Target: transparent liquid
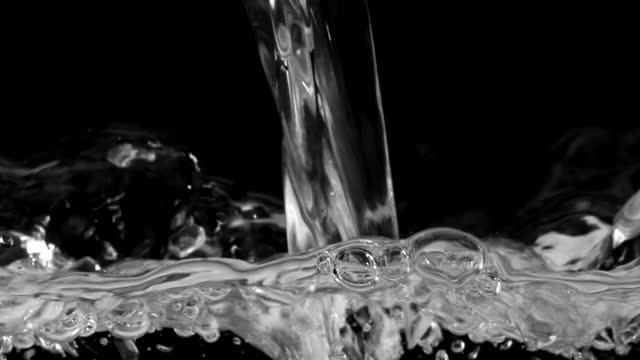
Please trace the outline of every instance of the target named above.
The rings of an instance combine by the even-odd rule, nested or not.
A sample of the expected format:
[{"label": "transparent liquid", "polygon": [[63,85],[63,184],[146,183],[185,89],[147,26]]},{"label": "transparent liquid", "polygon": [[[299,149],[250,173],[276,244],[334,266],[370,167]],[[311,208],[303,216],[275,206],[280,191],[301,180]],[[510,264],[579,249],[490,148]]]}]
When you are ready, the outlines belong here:
[{"label": "transparent liquid", "polygon": [[[322,11],[324,4],[361,4],[366,2],[295,1],[249,1],[247,7],[257,34],[260,54],[282,116],[284,131],[285,204],[260,194],[234,194],[231,184],[202,172],[194,155],[157,141],[152,134],[105,131],[63,143],[58,149],[23,161],[0,158],[0,355],[36,346],[62,354],[78,354],[78,340],[99,333],[110,333],[122,359],[138,359],[145,334],[171,329],[180,337],[196,336],[215,344],[228,329],[276,359],[397,359],[416,348],[439,359],[482,356],[476,343],[490,342],[507,351],[517,340],[529,349],[586,359],[594,350],[627,355],[640,340],[640,291],[638,249],[638,195],[631,197],[636,189],[623,188],[606,204],[615,210],[600,211],[586,195],[572,197],[550,186],[535,200],[525,219],[524,231],[480,239],[452,228],[433,228],[399,239],[374,58],[366,57],[373,51],[366,14],[361,18],[365,47],[362,58],[348,66],[349,56],[337,55],[339,33]],[[467,340],[457,339],[443,350],[443,340],[448,334],[465,335]],[[155,343],[154,352],[171,353],[173,348]],[[358,71],[365,83],[344,80]],[[558,230],[566,223],[580,231]],[[528,246],[522,239],[534,237]]]},{"label": "transparent liquid", "polygon": [[[640,260],[618,264],[611,249],[612,227],[585,212],[570,215],[599,223],[587,236],[593,246],[565,248],[550,258],[544,251],[504,238],[479,239],[457,230],[446,228],[429,229],[401,241],[376,237],[357,238],[286,257],[286,241],[280,203],[255,195],[234,201],[226,192],[227,185],[200,172],[194,156],[144,137],[104,134],[88,143],[96,144],[72,158],[30,167],[4,161],[2,168],[3,189],[0,288],[0,331],[3,352],[37,346],[56,352],[75,353],[72,340],[106,330],[122,342],[121,349],[135,353],[134,340],[162,328],[172,328],[180,336],[200,335],[205,341],[215,342],[223,330],[231,330],[273,358],[325,359],[329,356],[354,358],[398,359],[406,346],[435,354],[445,331],[469,337],[469,343],[439,352],[438,358],[474,350],[473,342],[502,343],[513,339],[526,345],[530,350],[541,349],[566,356],[580,356],[588,348],[627,353],[640,339]],[[164,213],[150,207],[147,214],[140,212],[132,198],[146,199],[142,185],[158,192],[156,206],[171,204]],[[337,338],[328,336],[324,312],[329,298],[339,331]],[[627,234],[637,219],[637,200],[632,199],[623,212]],[[540,240],[561,243],[586,237],[548,234]],[[561,269],[560,255],[579,256],[580,260]],[[147,215],[170,214],[162,224]],[[76,253],[79,239],[83,242],[82,254]],[[166,229],[167,237],[156,229]]]}]

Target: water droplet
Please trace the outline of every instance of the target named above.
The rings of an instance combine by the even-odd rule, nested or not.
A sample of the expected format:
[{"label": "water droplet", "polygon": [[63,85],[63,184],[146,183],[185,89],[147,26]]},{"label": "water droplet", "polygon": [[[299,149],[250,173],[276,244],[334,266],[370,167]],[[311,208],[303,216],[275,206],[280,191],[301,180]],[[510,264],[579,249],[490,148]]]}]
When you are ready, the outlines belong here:
[{"label": "water droplet", "polygon": [[480,346],[478,345],[476,345],[472,351],[468,354],[468,359],[472,360],[476,360],[478,356],[480,350]]},{"label": "water droplet", "polygon": [[139,358],[139,351],[133,340],[128,339],[128,340],[117,339],[114,339],[114,343],[122,359],[131,360]]},{"label": "water droplet", "polygon": [[174,332],[179,336],[185,338],[193,336],[196,332],[195,331],[191,326],[184,328],[177,328],[179,327],[174,328]]},{"label": "water droplet", "polygon": [[202,247],[205,243],[207,238],[206,233],[203,227],[196,225],[185,225],[180,228],[170,237],[169,242],[168,251],[175,256],[179,258],[184,258],[190,255],[195,251]]},{"label": "water droplet", "polygon": [[107,152],[107,161],[118,167],[122,168],[126,168],[130,166],[134,160],[139,159],[149,161],[154,161],[156,157],[154,152],[141,148],[135,148],[132,144],[128,143],[124,143],[114,147]]},{"label": "water droplet", "polygon": [[157,344],[156,347],[157,350],[164,353],[168,353],[172,351],[172,347],[167,346],[159,344]]},{"label": "water droplet", "polygon": [[435,360],[449,360],[449,357],[446,351],[441,349],[437,351],[435,358]]},{"label": "water droplet", "polygon": [[378,273],[378,268],[374,257],[362,244],[349,242],[338,251],[335,257],[334,264],[334,279],[340,284],[346,288],[355,291],[365,291],[373,289],[379,280]]},{"label": "water droplet", "polygon": [[387,279],[391,281],[397,281],[404,278],[410,272],[410,258],[407,250],[403,247],[399,245],[391,245],[384,248],[383,253],[383,260],[382,275]]},{"label": "water droplet", "polygon": [[501,344],[500,343],[499,349],[502,350],[508,350],[512,347],[513,343],[514,342],[510,339],[508,339]]},{"label": "water droplet", "polygon": [[451,345],[451,351],[454,353],[461,353],[464,351],[465,347],[465,342],[462,340],[458,339],[458,340],[453,341]]},{"label": "water droplet", "polygon": [[191,297],[184,305],[182,311],[185,316],[192,319],[197,317],[199,313],[200,309],[199,308],[200,300],[196,297]]},{"label": "water droplet", "polygon": [[99,341],[101,345],[105,346],[108,345],[108,339],[104,337],[101,337]]},{"label": "water droplet", "polygon": [[26,360],[31,360],[36,353],[36,350],[32,348],[24,352],[23,358]]},{"label": "water droplet", "polygon": [[213,329],[205,333],[201,334],[202,337],[206,342],[211,343],[216,342],[220,337],[220,335],[219,330],[215,329]]},{"label": "water droplet", "polygon": [[232,341],[234,345],[240,345],[242,344],[242,340],[240,338],[236,337],[234,337]]},{"label": "water droplet", "polygon": [[474,278],[484,268],[486,253],[480,241],[471,235],[458,230],[446,228],[433,228],[414,235],[409,240],[414,254],[416,271],[424,277],[435,283],[447,286],[451,284],[461,285]]},{"label": "water droplet", "polygon": [[333,270],[333,259],[330,254],[326,252],[321,252],[316,258],[316,265],[319,270],[324,273],[331,273]]}]

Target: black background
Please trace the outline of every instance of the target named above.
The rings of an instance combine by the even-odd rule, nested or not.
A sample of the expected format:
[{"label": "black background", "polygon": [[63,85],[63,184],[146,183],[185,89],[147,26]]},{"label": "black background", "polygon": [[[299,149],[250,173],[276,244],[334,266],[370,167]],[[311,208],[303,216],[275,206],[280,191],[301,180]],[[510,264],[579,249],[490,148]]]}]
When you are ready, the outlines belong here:
[{"label": "black background", "polygon": [[[471,7],[459,4],[450,7],[370,1],[370,7],[398,206],[431,220],[468,208],[510,214],[537,192],[549,175],[549,147],[571,128],[595,125],[619,129],[631,128],[637,120],[637,57],[633,51],[631,27],[619,13],[609,14],[602,9],[543,7]],[[167,134],[193,151],[209,173],[239,181],[249,189],[281,195],[280,122],[258,58],[253,35],[241,0],[227,0],[205,5],[166,4],[93,6],[64,9],[29,9],[10,14],[3,40],[2,103],[0,153],[19,159],[54,143],[62,136],[111,123],[140,127]]]}]

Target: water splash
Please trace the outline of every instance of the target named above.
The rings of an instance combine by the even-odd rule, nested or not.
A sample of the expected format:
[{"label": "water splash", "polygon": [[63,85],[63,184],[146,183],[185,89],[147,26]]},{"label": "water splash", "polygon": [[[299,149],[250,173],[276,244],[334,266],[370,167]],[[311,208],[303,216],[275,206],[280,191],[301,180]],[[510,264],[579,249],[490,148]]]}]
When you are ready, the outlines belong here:
[{"label": "water splash", "polygon": [[[132,340],[164,327],[172,327],[181,337],[196,334],[215,342],[221,330],[233,330],[275,358],[281,358],[292,351],[302,358],[318,358],[322,345],[312,339],[322,334],[322,315],[307,311],[325,297],[332,297],[341,315],[367,304],[367,312],[356,316],[362,331],[396,343],[390,348],[382,341],[367,342],[368,352],[382,358],[395,358],[388,353],[399,347],[399,330],[405,327],[411,346],[420,345],[427,353],[441,342],[440,326],[478,342],[487,341],[498,343],[510,338],[523,342],[532,350],[543,349],[568,356],[585,345],[608,349],[612,342],[622,354],[640,338],[640,286],[637,282],[640,269],[637,264],[613,272],[589,271],[573,274],[556,273],[542,266],[534,272],[515,270],[503,248],[476,249],[474,237],[460,232],[440,229],[426,234],[441,240],[459,238],[464,246],[447,250],[462,266],[439,262],[445,269],[430,264],[433,273],[425,271],[422,254],[414,252],[411,258],[411,270],[401,277],[412,293],[408,299],[399,300],[395,294],[400,284],[380,276],[387,262],[383,255],[390,248],[442,250],[432,238],[426,245],[423,235],[401,241],[362,238],[350,240],[315,251],[260,264],[230,259],[197,259],[155,262],[146,268],[133,267],[123,274],[113,270],[93,273],[63,272],[54,273],[32,269],[3,269],[1,279],[3,288],[0,332],[4,342],[15,348],[28,348],[36,344],[65,344],[77,337],[90,335],[96,331],[109,331],[119,339]],[[476,290],[495,287],[485,274],[488,268],[501,278],[501,292]],[[457,281],[433,281],[452,274]],[[380,309],[397,309],[392,317]],[[401,311],[408,303],[413,311]]]},{"label": "water splash", "polygon": [[[217,342],[224,329],[233,331],[274,358],[296,357],[310,359],[327,355],[352,358],[398,359],[403,353],[402,333],[409,348],[419,347],[426,353],[436,354],[445,331],[468,336],[471,342],[505,344],[512,338],[531,349],[542,349],[569,357],[585,353],[584,348],[625,353],[638,343],[640,325],[638,259],[622,263],[608,271],[594,270],[608,262],[610,246],[588,246],[579,272],[558,271],[555,260],[536,249],[499,237],[482,239],[451,228],[431,228],[402,240],[379,237],[360,237],[289,257],[277,256],[286,252],[281,205],[265,197],[241,195],[240,201],[229,196],[229,183],[202,174],[193,155],[145,138],[115,138],[94,133],[90,148],[76,157],[32,167],[6,166],[0,174],[4,184],[12,184],[0,202],[3,229],[0,253],[0,334],[3,353],[38,346],[57,353],[75,354],[72,340],[109,332],[115,338],[118,350],[125,358],[136,353],[135,342],[146,334],[170,327],[180,336],[198,335],[206,341]],[[125,143],[140,148],[139,153],[155,153],[119,166],[108,159]],[[601,238],[599,225],[590,229],[601,243],[612,242],[611,232],[620,222],[609,225],[600,220],[610,231]],[[334,327],[326,327],[326,304],[331,305]],[[154,204],[141,211],[136,199]],[[146,197],[145,187],[154,188],[153,197]],[[578,224],[590,224],[581,213]],[[108,174],[108,181],[94,173]],[[470,347],[469,358],[478,352]],[[215,258],[222,255],[236,259]]]}]

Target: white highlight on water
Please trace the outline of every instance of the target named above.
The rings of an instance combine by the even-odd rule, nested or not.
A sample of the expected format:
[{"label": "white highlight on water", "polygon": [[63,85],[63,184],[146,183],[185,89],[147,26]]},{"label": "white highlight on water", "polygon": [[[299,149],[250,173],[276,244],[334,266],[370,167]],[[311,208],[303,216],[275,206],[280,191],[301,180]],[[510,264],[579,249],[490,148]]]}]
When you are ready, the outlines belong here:
[{"label": "white highlight on water", "polygon": [[[428,230],[402,241],[379,238],[360,238],[329,246],[322,249],[261,264],[253,264],[231,259],[195,259],[179,261],[141,261],[125,262],[99,273],[49,272],[27,267],[9,267],[0,271],[0,334],[4,352],[11,348],[26,348],[36,345],[67,352],[69,341],[79,336],[88,336],[97,331],[110,331],[117,339],[132,340],[163,327],[174,328],[181,337],[198,334],[208,341],[216,341],[221,330],[232,330],[274,358],[285,358],[291,353],[303,359],[322,359],[328,351],[321,314],[322,298],[332,298],[335,313],[344,318],[347,312],[366,305],[371,316],[362,319],[362,330],[378,340],[367,343],[366,352],[378,359],[396,359],[401,352],[399,331],[404,329],[410,347],[419,345],[427,352],[433,351],[442,339],[440,326],[456,334],[467,334],[475,342],[489,341],[500,343],[510,338],[523,342],[531,349],[543,349],[568,356],[586,346],[625,352],[640,338],[640,269],[637,262],[610,272],[590,271],[575,273],[558,273],[539,262],[512,262],[509,248],[483,244],[472,236],[453,229],[440,228]],[[411,293],[399,298],[396,293],[404,287]]]}]

